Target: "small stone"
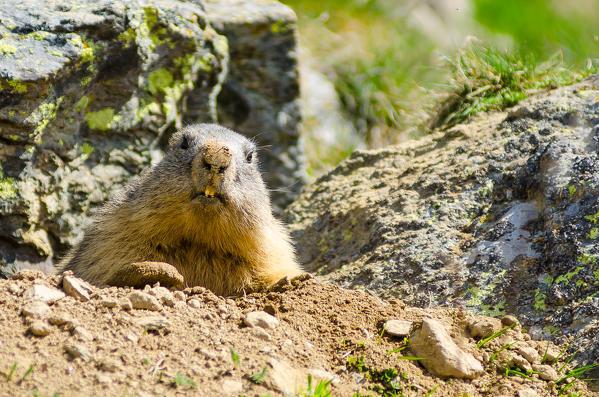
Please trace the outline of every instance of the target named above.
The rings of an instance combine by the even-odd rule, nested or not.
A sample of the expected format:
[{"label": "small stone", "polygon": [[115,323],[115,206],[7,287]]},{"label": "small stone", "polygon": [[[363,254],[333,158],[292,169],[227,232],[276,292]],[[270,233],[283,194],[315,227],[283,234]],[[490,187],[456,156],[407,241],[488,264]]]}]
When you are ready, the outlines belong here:
[{"label": "small stone", "polygon": [[172,292],[168,289],[160,286],[156,286],[151,289],[147,292],[151,295],[154,296],[167,306],[172,307],[175,305],[175,298]]},{"label": "small stone", "polygon": [[8,291],[13,294],[18,296],[21,291],[20,287],[17,285],[13,283],[9,283],[8,286]]},{"label": "small stone", "polygon": [[72,331],[72,334],[78,338],[78,339],[86,341],[89,341],[93,339],[93,336],[87,330],[80,326],[76,326]]},{"label": "small stone", "polygon": [[70,295],[81,301],[88,301],[93,290],[90,284],[78,278],[71,275],[64,275],[62,282],[62,288]]},{"label": "small stone", "polygon": [[225,379],[222,383],[221,387],[222,387],[223,396],[224,395],[238,395],[243,389],[243,383],[239,381],[232,379]]},{"label": "small stone", "polygon": [[500,320],[494,318],[488,317],[475,317],[470,320],[468,324],[468,328],[472,336],[483,339],[489,337],[501,329],[501,324]]},{"label": "small stone", "polygon": [[516,351],[525,358],[529,362],[532,364],[540,362],[541,358],[535,348],[523,342],[519,342],[515,344],[517,345],[512,346],[512,350]]},{"label": "small stone", "polygon": [[244,319],[245,324],[250,327],[256,327],[256,326],[267,329],[273,329],[279,324],[279,320],[275,317],[263,311],[254,311],[247,314]]},{"label": "small stone", "polygon": [[107,372],[115,372],[119,369],[119,365],[118,362],[113,360],[109,358],[103,358],[96,361],[96,367],[101,370]]},{"label": "small stone", "polygon": [[514,353],[511,354],[511,359],[510,361],[516,366],[525,371],[528,371],[532,369],[531,365],[527,359],[518,354]]},{"label": "small stone", "polygon": [[147,331],[157,331],[167,327],[171,326],[171,323],[165,318],[156,316],[147,317],[138,319],[136,319],[136,324],[143,328]]},{"label": "small stone", "polygon": [[14,274],[12,278],[15,280],[25,280],[34,281],[32,280],[43,278],[44,276],[43,272],[39,270],[23,269],[18,272],[19,273]]},{"label": "small stone", "polygon": [[516,328],[519,324],[519,322],[515,316],[511,315],[504,315],[501,320],[502,325],[507,326],[515,325]]},{"label": "small stone", "polygon": [[50,304],[55,302],[65,297],[65,294],[61,291],[55,288],[42,284],[37,284],[28,289],[24,294],[24,298],[30,300],[37,300],[45,302]]},{"label": "small stone", "polygon": [[31,323],[31,324],[29,328],[29,332],[34,335],[37,336],[43,337],[48,335],[52,332],[52,328],[45,322],[41,320],[36,320]]},{"label": "small stone", "polygon": [[186,303],[191,307],[197,309],[201,308],[202,306],[202,302],[198,299],[191,299]]},{"label": "small stone", "polygon": [[522,389],[518,390],[518,397],[537,397],[538,395],[536,391],[530,388],[525,388],[527,389]]},{"label": "small stone", "polygon": [[452,339],[441,323],[432,319],[423,319],[421,327],[416,329],[410,336],[410,349],[414,352],[415,356],[424,357],[419,362],[433,374],[441,376],[451,376],[471,379],[483,373],[484,370],[480,362],[469,353],[462,351]]},{"label": "small stone", "polygon": [[128,340],[135,344],[139,341],[139,337],[136,335],[132,333],[127,333],[125,337]]},{"label": "small stone", "polygon": [[92,357],[88,350],[83,346],[78,344],[68,343],[64,345],[64,351],[73,359],[80,358],[84,361],[89,361]]},{"label": "small stone", "polygon": [[173,295],[177,300],[181,301],[185,301],[186,299],[186,294],[182,291],[175,291],[174,290]]},{"label": "small stone", "polygon": [[533,370],[537,371],[540,378],[547,381],[556,381],[560,378],[557,372],[552,366],[543,364],[535,364],[537,365],[533,365]]},{"label": "small stone", "polygon": [[265,341],[269,341],[271,340],[271,336],[263,329],[258,327],[259,328],[252,328],[251,333],[254,336],[260,339]]},{"label": "small stone", "polygon": [[131,301],[127,298],[121,298],[118,303],[120,308],[123,310],[125,310],[129,311],[133,309],[133,306]]},{"label": "small stone", "polygon": [[96,379],[99,384],[106,385],[112,383],[111,377],[105,374],[96,374]]},{"label": "small stone", "polygon": [[114,299],[108,298],[103,298],[99,303],[100,306],[110,308],[114,308],[118,305],[118,301]]},{"label": "small stone", "polygon": [[58,311],[53,313],[48,317],[48,321],[53,325],[58,326],[64,326],[62,325],[71,326],[75,326],[76,322],[69,313],[62,311]]},{"label": "small stone", "polygon": [[384,325],[384,329],[387,334],[398,337],[403,337],[408,336],[413,323],[411,321],[396,319],[389,319]]},{"label": "small stone", "polygon": [[542,352],[543,356],[545,357],[545,361],[549,362],[553,362],[554,361],[560,356],[561,352],[553,346],[550,345],[549,347],[545,347],[545,348]]},{"label": "small stone", "polygon": [[141,291],[133,291],[128,297],[134,309],[144,309],[154,311],[159,311],[163,308],[157,298]]},{"label": "small stone", "polygon": [[50,307],[45,302],[41,301],[34,301],[26,303],[21,312],[23,316],[28,317],[37,318],[39,319],[44,318],[50,314]]}]

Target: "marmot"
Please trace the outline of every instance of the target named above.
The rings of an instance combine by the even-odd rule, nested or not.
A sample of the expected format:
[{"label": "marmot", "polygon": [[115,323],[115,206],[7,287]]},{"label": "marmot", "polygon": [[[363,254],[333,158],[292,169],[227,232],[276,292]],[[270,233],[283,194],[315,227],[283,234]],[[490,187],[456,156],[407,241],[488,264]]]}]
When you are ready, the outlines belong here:
[{"label": "marmot", "polygon": [[269,285],[286,276],[292,277],[301,274],[288,233],[283,225],[273,216],[268,192],[258,168],[255,144],[236,132],[215,124],[197,124],[180,129],[170,138],[165,157],[155,166],[145,171],[105,205],[85,231],[83,238],[61,262],[61,271],[71,270],[76,275],[94,284],[138,287],[158,281],[170,287],[203,286],[220,295],[236,294]]}]

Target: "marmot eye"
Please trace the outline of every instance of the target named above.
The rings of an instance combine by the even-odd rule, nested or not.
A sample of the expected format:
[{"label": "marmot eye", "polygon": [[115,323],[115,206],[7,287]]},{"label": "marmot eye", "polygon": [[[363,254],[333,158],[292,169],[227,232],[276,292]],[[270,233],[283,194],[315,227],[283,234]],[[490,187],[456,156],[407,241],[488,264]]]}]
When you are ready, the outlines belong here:
[{"label": "marmot eye", "polygon": [[189,138],[186,136],[184,136],[180,146],[180,148],[185,150],[189,148]]},{"label": "marmot eye", "polygon": [[254,154],[254,152],[253,151],[249,151],[246,155],[246,160],[247,162],[251,162],[253,158]]}]

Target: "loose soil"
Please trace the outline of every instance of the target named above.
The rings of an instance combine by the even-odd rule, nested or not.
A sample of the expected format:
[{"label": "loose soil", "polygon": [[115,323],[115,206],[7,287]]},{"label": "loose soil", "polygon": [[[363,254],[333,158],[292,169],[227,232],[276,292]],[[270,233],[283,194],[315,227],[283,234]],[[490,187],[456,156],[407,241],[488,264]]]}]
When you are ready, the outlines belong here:
[{"label": "loose soil", "polygon": [[[28,303],[27,292],[35,283],[61,289],[61,276],[44,276],[40,272],[26,271],[9,280],[0,280],[0,384],[0,396],[110,396],[197,395],[202,396],[239,395],[250,396],[311,395],[307,381],[311,373],[311,389],[323,378],[333,378],[333,383],[327,387],[334,396],[366,395],[441,396],[554,396],[564,383],[546,382],[533,373],[528,379],[518,375],[506,376],[489,357],[499,346],[476,349],[476,339],[469,336],[466,325],[471,316],[458,308],[424,309],[407,307],[399,300],[384,301],[366,292],[347,290],[308,278],[280,284],[274,290],[230,298],[220,297],[201,287],[187,289],[157,311],[142,310],[120,307],[133,290],[129,288],[93,288],[89,301],[80,301],[68,295],[50,305],[50,312],[43,316],[50,328],[48,336],[33,336],[30,330],[31,318],[21,313]],[[410,355],[408,348],[394,353],[388,353],[405,345],[403,339],[389,336],[382,332],[385,320],[396,318],[417,322],[424,318],[435,318],[444,324],[458,345],[483,362],[486,372],[475,380],[445,379],[430,374],[418,363],[401,357]],[[272,329],[245,326],[243,320],[246,313],[262,310],[275,316],[280,322]],[[542,353],[548,342],[532,342],[518,327],[507,331],[516,340],[526,341]],[[583,396],[599,395],[588,390],[583,382],[577,381],[567,390]],[[145,291],[151,294],[154,289],[146,287]],[[558,369],[563,365],[555,362],[554,368]]]}]

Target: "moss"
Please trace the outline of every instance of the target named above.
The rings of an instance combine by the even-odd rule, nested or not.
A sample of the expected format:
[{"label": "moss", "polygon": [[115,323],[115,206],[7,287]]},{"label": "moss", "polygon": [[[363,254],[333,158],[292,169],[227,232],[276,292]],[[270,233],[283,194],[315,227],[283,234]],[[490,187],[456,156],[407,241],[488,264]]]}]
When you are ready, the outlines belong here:
[{"label": "moss", "polygon": [[585,265],[591,264],[595,264],[596,262],[596,256],[591,254],[587,252],[585,252],[577,258],[577,262],[578,262]]},{"label": "moss", "polygon": [[0,199],[7,200],[16,197],[18,194],[18,188],[13,178],[8,177],[8,178],[3,177],[2,167],[0,163]]},{"label": "moss", "polygon": [[10,89],[12,91],[18,93],[23,93],[27,92],[28,87],[27,84],[16,79],[5,79],[1,80],[0,81],[0,88],[1,90],[3,86]]},{"label": "moss", "polygon": [[570,199],[571,201],[572,199],[576,193],[576,189],[577,190],[575,185],[571,185],[568,187]]},{"label": "moss", "polygon": [[541,282],[541,283],[547,285],[545,286],[550,287],[553,283],[553,278],[551,275],[547,274],[545,276]]},{"label": "moss", "polygon": [[95,112],[88,112],[85,116],[87,124],[91,129],[104,130],[108,130],[112,128],[120,119],[120,115],[115,115],[113,108],[108,107]]},{"label": "moss", "polygon": [[598,238],[596,237],[599,237],[599,228],[595,227],[596,228],[592,228],[589,232],[588,238],[593,239],[593,240]]},{"label": "moss", "polygon": [[10,134],[9,138],[14,141],[17,141],[19,137],[17,136],[19,135],[13,135],[15,134],[11,135]]}]

